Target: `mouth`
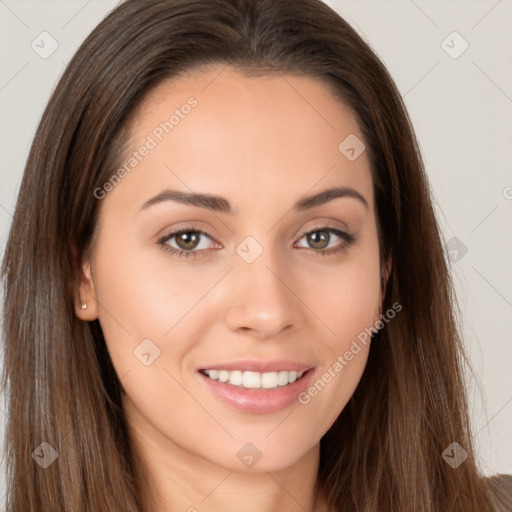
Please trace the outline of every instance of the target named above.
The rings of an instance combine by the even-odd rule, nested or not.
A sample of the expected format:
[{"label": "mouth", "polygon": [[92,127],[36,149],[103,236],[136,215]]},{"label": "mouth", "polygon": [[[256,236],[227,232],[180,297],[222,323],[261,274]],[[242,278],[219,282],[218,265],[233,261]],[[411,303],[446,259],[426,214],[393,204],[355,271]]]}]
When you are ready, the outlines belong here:
[{"label": "mouth", "polygon": [[282,410],[295,404],[299,404],[298,396],[308,388],[315,372],[315,368],[302,367],[298,369],[269,371],[260,372],[251,370],[214,368],[200,369],[196,373],[201,383],[212,396],[228,407],[239,412],[258,414],[266,414]]},{"label": "mouth", "polygon": [[208,370],[199,370],[199,372],[212,380],[222,383],[226,383],[233,386],[237,386],[246,389],[274,389],[287,386],[301,379],[309,370],[303,371],[294,371],[283,370],[271,372],[264,372],[233,370],[210,369]]}]

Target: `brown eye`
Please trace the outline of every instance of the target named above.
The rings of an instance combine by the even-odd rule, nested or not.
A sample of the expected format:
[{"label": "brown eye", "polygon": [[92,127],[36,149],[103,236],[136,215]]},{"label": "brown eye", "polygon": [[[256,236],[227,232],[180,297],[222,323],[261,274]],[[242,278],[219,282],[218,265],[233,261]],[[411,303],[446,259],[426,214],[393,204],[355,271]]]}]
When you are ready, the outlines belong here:
[{"label": "brown eye", "polygon": [[207,252],[210,248],[211,250],[214,243],[210,236],[206,233],[196,229],[181,229],[183,230],[176,231],[165,236],[158,241],[162,248],[168,252],[186,256],[195,256]]},{"label": "brown eye", "polygon": [[198,235],[198,233],[193,231],[188,231],[186,232],[182,232],[176,235],[175,234],[176,243],[180,249],[186,250],[190,250],[195,249],[198,244],[201,235]]},{"label": "brown eye", "polygon": [[324,249],[328,246],[330,239],[330,234],[326,231],[314,231],[306,235],[308,242],[312,248],[317,249]]},{"label": "brown eye", "polygon": [[[350,234],[334,228],[326,228],[316,229],[304,234],[300,240],[298,247],[314,250],[318,253],[324,255],[331,254],[335,254],[348,248],[350,244],[355,241],[355,237]],[[300,241],[305,239],[307,245],[300,245]],[[332,244],[333,241],[338,243]]]}]

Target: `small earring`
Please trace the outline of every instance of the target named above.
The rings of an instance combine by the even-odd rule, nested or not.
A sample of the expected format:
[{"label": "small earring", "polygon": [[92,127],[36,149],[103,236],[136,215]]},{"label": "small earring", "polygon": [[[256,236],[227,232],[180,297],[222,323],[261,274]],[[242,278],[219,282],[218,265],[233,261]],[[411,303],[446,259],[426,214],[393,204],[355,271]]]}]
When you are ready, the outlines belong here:
[{"label": "small earring", "polygon": [[87,308],[87,304],[85,303],[81,303],[81,310],[85,310]]}]

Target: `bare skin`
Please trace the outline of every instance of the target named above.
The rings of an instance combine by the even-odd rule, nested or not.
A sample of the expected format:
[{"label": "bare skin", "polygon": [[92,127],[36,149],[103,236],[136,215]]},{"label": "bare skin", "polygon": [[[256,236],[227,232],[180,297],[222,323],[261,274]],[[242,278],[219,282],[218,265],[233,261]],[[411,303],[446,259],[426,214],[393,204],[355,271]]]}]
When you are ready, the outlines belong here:
[{"label": "bare skin", "polygon": [[[314,78],[282,75],[247,78],[235,70],[220,65],[161,85],[146,98],[131,127],[131,149],[135,152],[170,114],[194,96],[198,103],[102,200],[97,236],[90,260],[83,261],[83,279],[77,294],[77,315],[86,322],[99,318],[114,365],[124,389],[123,405],[138,452],[152,484],[151,503],[159,512],[198,511],[291,512],[328,510],[322,497],[315,498],[320,441],[351,397],[366,365],[369,342],[306,405],[298,401],[271,413],[242,412],[217,398],[200,377],[198,370],[217,363],[244,360],[291,360],[309,365],[313,370],[312,386],[351,346],[357,335],[380,319],[382,290],[373,190],[369,162],[365,152],[351,162],[337,147],[350,133],[364,139],[350,110],[331,96],[325,84]],[[167,200],[141,209],[144,203],[166,189],[222,196],[232,204],[233,214]],[[298,212],[292,208],[298,200],[333,187],[350,187],[365,199],[344,195]],[[147,367],[133,353],[146,338],[161,352]],[[250,264],[236,250],[249,235],[263,250]],[[255,446],[261,457],[251,468],[236,456],[247,443]],[[206,235],[195,232],[197,243],[177,234],[159,245],[159,240],[183,227],[203,231]],[[328,228],[354,235],[352,244]],[[197,255],[177,255],[164,251],[164,247]],[[245,248],[255,252],[256,244]]]}]

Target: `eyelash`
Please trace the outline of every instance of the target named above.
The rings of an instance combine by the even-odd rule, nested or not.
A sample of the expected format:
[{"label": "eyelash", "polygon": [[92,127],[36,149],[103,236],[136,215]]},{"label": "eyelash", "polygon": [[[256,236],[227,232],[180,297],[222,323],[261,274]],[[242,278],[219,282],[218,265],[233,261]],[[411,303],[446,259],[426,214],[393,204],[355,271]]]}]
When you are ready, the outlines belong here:
[{"label": "eyelash", "polygon": [[[318,227],[308,231],[301,236],[299,240],[312,233],[321,232],[327,232],[332,233],[345,241],[341,245],[333,249],[325,250],[309,249],[323,256],[335,255],[345,251],[357,238],[350,234],[337,229],[325,226],[326,227]],[[195,251],[191,250],[187,251],[183,250],[178,250],[166,244],[167,241],[182,233],[194,233],[203,235],[211,239],[209,235],[202,230],[184,227],[161,238],[157,242],[165,252],[170,253],[180,258],[183,254],[187,259],[191,255],[195,257],[198,253],[211,251],[210,249]]]}]

